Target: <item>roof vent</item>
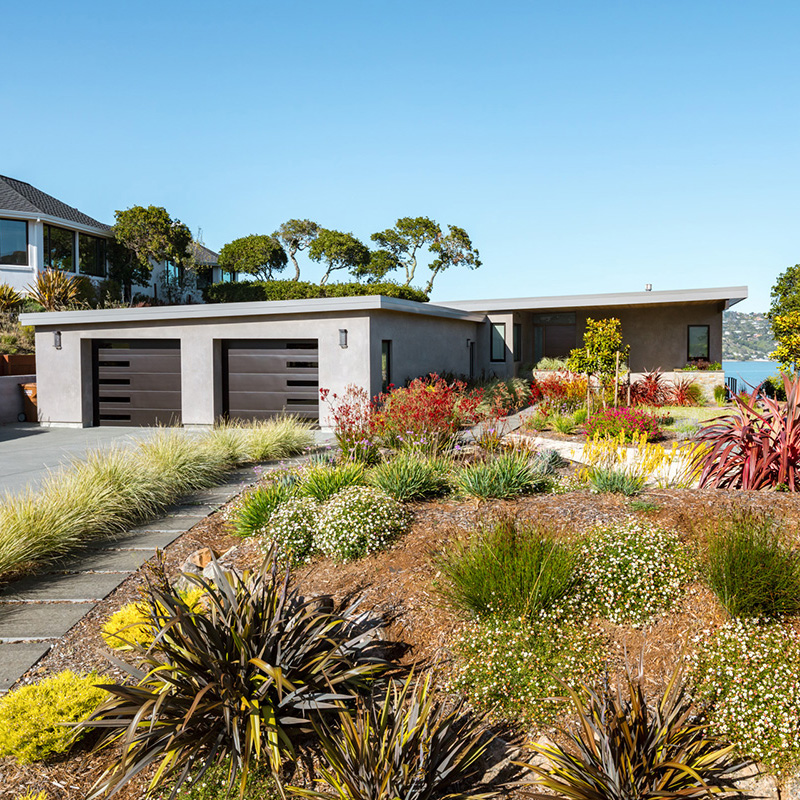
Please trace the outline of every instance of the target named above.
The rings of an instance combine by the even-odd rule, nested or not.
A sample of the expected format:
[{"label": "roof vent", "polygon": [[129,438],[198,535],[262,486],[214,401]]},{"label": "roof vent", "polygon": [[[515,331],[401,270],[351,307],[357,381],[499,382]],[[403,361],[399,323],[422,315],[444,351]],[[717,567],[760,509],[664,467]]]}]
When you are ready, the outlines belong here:
[{"label": "roof vent", "polygon": [[645,286],[645,291],[649,292],[652,291],[652,284],[648,283]]}]

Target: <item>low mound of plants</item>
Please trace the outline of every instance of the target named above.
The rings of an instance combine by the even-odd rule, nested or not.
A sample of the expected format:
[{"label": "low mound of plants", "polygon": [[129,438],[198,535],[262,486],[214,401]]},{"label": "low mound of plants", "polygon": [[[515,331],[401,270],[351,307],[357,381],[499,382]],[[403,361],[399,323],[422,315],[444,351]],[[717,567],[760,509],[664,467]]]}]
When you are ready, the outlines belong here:
[{"label": "low mound of plants", "polygon": [[84,677],[67,670],[34,684],[27,685],[12,691],[0,699],[0,756],[12,756],[22,763],[41,761],[66,753],[76,739],[86,731],[75,731],[74,725],[89,717],[107,696],[105,691],[97,686],[99,678],[95,672]]},{"label": "low mound of plants", "polygon": [[371,470],[368,477],[368,482],[400,502],[417,500],[441,494],[449,488],[449,475],[452,464],[448,459],[437,457],[429,457],[414,451],[400,451],[396,457],[388,459]]},{"label": "low mound of plants", "polygon": [[584,429],[587,437],[613,438],[631,442],[640,439],[643,435],[649,441],[661,438],[663,434],[660,425],[660,418],[649,412],[634,407],[607,407],[594,414],[585,422]]},{"label": "low mound of plants", "polygon": [[454,486],[462,495],[479,499],[488,499],[492,498],[505,499],[536,491],[545,491],[551,484],[550,478],[542,472],[538,464],[525,453],[518,451],[512,451],[486,461],[466,465],[457,470],[453,479]]}]

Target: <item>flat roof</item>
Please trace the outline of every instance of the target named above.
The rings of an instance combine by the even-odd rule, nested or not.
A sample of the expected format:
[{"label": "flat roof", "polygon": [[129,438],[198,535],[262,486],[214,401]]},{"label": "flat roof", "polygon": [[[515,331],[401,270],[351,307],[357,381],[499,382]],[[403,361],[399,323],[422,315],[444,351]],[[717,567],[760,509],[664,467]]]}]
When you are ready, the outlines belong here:
[{"label": "flat roof", "polygon": [[276,301],[267,301],[126,308],[26,313],[20,315],[20,322],[24,325],[61,327],[124,322],[150,322],[203,320],[236,317],[266,317],[284,315],[315,315],[379,310],[475,322],[483,322],[486,315],[473,313],[468,310],[444,307],[438,304],[425,303],[377,295],[364,295],[347,297]]},{"label": "flat roof", "polygon": [[530,311],[598,307],[629,306],[641,306],[657,304],[672,304],[715,301],[724,301],[727,308],[747,298],[749,289],[745,286],[700,289],[648,291],[539,297],[526,297],[439,302],[438,305],[465,311],[489,313],[494,312],[524,310]]}]

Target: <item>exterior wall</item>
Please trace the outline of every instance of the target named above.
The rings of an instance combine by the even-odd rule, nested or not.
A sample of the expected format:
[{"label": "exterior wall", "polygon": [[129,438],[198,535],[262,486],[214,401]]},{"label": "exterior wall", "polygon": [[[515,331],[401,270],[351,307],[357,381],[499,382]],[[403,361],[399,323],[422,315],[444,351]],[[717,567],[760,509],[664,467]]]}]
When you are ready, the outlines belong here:
[{"label": "exterior wall", "polygon": [[[367,314],[330,314],[322,318],[309,315],[273,316],[268,319],[249,318],[173,321],[145,324],[134,322],[88,325],[72,328],[61,325],[61,350],[54,348],[53,326],[36,326],[39,407],[41,424],[55,426],[89,426],[93,425],[91,344],[93,339],[179,339],[181,343],[183,425],[211,425],[222,412],[221,379],[221,341],[227,339],[290,338],[317,338],[319,343],[319,385],[340,394],[350,382],[370,389],[370,326]],[[339,328],[348,329],[348,347],[344,349],[339,346]],[[330,424],[326,406],[320,405],[321,426]]]},{"label": "exterior wall", "polygon": [[[401,386],[408,380],[434,372],[449,372],[459,375],[469,375],[469,341],[475,341],[484,326],[476,322],[403,314],[387,311],[375,311],[370,313],[370,364],[371,380],[369,386],[370,395],[374,396],[381,391],[381,356],[383,339],[391,341],[391,357],[390,382]],[[480,362],[476,366],[476,372],[480,374]]]},{"label": "exterior wall", "polygon": [[[531,360],[533,348],[532,337],[532,329],[530,325],[530,313],[518,311],[514,312],[494,313],[489,314],[489,321],[482,326],[483,329],[480,334],[481,341],[481,367],[486,377],[496,377],[505,379],[519,375],[522,365]],[[491,362],[491,323],[505,323],[505,360],[501,362]],[[513,355],[513,332],[515,323],[522,326],[522,350],[520,360],[514,362]]]},{"label": "exterior wall", "polygon": [[655,305],[648,307],[612,307],[577,311],[577,346],[582,340],[587,318],[598,319],[613,317],[620,319],[624,343],[630,344],[630,367],[633,372],[649,371],[658,368],[668,371],[685,366],[687,362],[688,325],[709,325],[710,361],[722,361],[722,304],[716,303],[687,303],[676,305]]},{"label": "exterior wall", "polygon": [[31,374],[27,375],[0,376],[0,425],[18,421],[18,417],[24,411],[23,398],[20,383],[36,383],[36,375]]}]

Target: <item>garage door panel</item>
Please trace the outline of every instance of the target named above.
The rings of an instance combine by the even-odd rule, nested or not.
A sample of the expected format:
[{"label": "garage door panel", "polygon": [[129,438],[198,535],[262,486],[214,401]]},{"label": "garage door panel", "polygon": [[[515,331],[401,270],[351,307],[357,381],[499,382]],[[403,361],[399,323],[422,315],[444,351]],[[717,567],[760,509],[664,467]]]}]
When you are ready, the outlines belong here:
[{"label": "garage door panel", "polygon": [[94,342],[94,390],[95,424],[139,426],[150,425],[181,424],[181,368],[179,340],[121,340],[113,342]]},{"label": "garage door panel", "polygon": [[223,343],[223,361],[225,373],[225,411],[233,419],[266,419],[284,413],[291,413],[306,418],[317,420],[319,416],[318,351],[318,340],[232,340]]}]

